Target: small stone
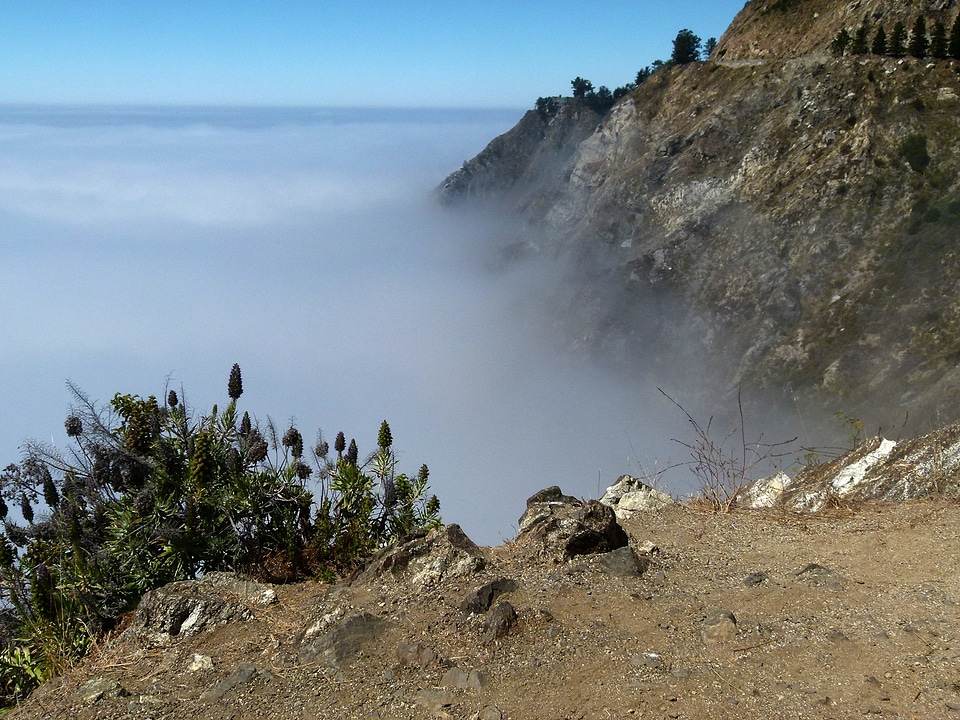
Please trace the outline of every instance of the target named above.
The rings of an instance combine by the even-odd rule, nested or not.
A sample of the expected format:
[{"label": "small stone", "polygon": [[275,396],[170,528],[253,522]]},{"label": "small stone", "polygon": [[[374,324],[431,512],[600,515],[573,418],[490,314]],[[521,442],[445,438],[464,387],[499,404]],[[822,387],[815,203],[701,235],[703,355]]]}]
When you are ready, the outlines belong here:
[{"label": "small stone", "polygon": [[604,573],[611,576],[632,577],[639,577],[649,568],[649,559],[638,557],[629,544],[605,553],[601,557],[601,565]]},{"label": "small stone", "polygon": [[468,690],[481,690],[484,684],[484,677],[475,669],[468,671],[458,667],[451,667],[443,676],[440,683],[441,687],[451,687]]},{"label": "small stone", "polygon": [[727,641],[735,637],[737,629],[736,619],[733,613],[725,610],[718,610],[711,613],[704,621],[701,627],[701,638],[705,644],[712,644]]},{"label": "small stone", "polygon": [[199,654],[193,654],[187,664],[186,667],[187,672],[196,672],[208,670],[212,670],[214,666],[212,659],[210,656]]},{"label": "small stone", "polygon": [[488,644],[506,635],[516,622],[517,616],[514,607],[507,601],[500,601],[488,614],[486,621],[487,632],[484,639]]},{"label": "small stone", "polygon": [[755,587],[761,585],[769,579],[767,574],[762,572],[756,572],[750,574],[744,579],[743,584],[748,587]]},{"label": "small stone", "polygon": [[416,702],[430,711],[439,712],[444,708],[453,705],[455,698],[453,693],[446,689],[434,690],[432,689],[423,690],[417,695]]},{"label": "small stone", "polygon": [[665,663],[661,655],[654,653],[644,653],[642,654],[636,655],[631,659],[632,665],[639,667],[646,667],[661,670],[665,669]]},{"label": "small stone", "polygon": [[397,649],[397,660],[402,667],[407,666],[413,666],[422,668],[426,668],[443,663],[442,658],[432,649],[420,643],[401,643]]},{"label": "small stone", "polygon": [[476,720],[502,720],[503,716],[502,711],[496,706],[491,705],[483,708],[475,717]]},{"label": "small stone", "polygon": [[130,694],[119,683],[114,680],[103,678],[96,678],[81,685],[76,692],[75,696],[79,701],[90,704],[95,703],[105,697],[121,697]]},{"label": "small stone", "polygon": [[461,604],[461,608],[464,612],[478,614],[486,612],[492,605],[494,600],[502,594],[512,592],[517,589],[517,584],[514,580],[507,578],[500,578],[484,585],[471,593]]}]

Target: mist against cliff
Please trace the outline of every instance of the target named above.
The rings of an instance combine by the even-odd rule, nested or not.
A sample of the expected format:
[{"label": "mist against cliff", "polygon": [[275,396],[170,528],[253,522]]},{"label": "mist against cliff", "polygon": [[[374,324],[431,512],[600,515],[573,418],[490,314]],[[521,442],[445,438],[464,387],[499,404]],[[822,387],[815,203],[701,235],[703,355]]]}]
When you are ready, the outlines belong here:
[{"label": "mist against cliff", "polygon": [[[526,496],[551,484],[580,497],[595,497],[622,473],[654,472],[671,459],[671,439],[684,431],[682,419],[655,388],[621,368],[567,351],[556,341],[557,317],[544,299],[556,297],[556,267],[540,262],[491,263],[488,249],[513,231],[501,213],[442,211],[433,193],[438,182],[519,118],[520,111],[385,111],[6,108],[0,109],[0,224],[5,234],[0,249],[0,451],[3,464],[20,460],[18,446],[26,437],[66,444],[63,421],[68,409],[67,379],[105,403],[117,392],[160,395],[168,382],[200,411],[225,400],[227,374],[234,361],[244,369],[242,409],[283,426],[293,421],[308,440],[320,427],[330,439],[341,429],[365,451],[372,450],[381,419],[390,421],[403,470],[414,472],[426,462],[446,521],[459,523],[477,542],[494,543],[512,536]],[[670,490],[689,492],[680,478]]]}]

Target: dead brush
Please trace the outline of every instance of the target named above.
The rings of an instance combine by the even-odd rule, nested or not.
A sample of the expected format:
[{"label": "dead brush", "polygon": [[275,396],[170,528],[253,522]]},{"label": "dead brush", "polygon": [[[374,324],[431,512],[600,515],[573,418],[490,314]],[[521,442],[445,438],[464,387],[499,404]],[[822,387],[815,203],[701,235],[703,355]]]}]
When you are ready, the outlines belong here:
[{"label": "dead brush", "polygon": [[795,442],[797,438],[773,444],[764,444],[761,437],[755,442],[747,442],[745,434],[745,422],[741,394],[738,389],[737,403],[739,423],[718,441],[712,435],[713,416],[704,427],[683,406],[659,387],[659,392],[681,411],[694,429],[693,441],[673,440],[690,451],[691,457],[686,464],[697,480],[699,493],[694,501],[705,504],[711,511],[724,514],[731,512],[742,494],[754,480],[753,474],[758,465],[790,455],[782,450]]}]

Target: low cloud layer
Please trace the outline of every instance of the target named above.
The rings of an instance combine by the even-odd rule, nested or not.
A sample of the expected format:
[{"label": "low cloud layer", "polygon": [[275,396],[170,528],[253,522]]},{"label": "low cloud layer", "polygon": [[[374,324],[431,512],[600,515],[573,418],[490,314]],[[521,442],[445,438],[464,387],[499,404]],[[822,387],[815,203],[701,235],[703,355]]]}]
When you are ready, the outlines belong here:
[{"label": "low cloud layer", "polygon": [[[519,113],[462,113],[290,115],[181,114],[117,113],[110,115],[0,115],[0,220],[5,236],[0,248],[0,463],[19,460],[18,445],[27,437],[63,443],[69,379],[104,403],[116,392],[160,394],[167,378],[200,411],[225,400],[227,371],[237,361],[245,374],[241,408],[284,425],[293,420],[308,439],[320,427],[330,439],[340,430],[357,439],[362,453],[372,449],[381,419],[390,421],[404,471],[428,463],[446,522],[458,522],[477,542],[494,543],[512,536],[526,496],[553,483],[575,496],[594,497],[624,472],[656,471],[681,452],[669,440],[685,432],[683,419],[663,396],[634,378],[564,354],[552,341],[552,320],[541,308],[550,291],[550,275],[526,263],[495,272],[482,259],[503,218],[465,217],[440,210],[430,193],[443,177],[516,120]],[[690,491],[679,476],[670,490]]]}]

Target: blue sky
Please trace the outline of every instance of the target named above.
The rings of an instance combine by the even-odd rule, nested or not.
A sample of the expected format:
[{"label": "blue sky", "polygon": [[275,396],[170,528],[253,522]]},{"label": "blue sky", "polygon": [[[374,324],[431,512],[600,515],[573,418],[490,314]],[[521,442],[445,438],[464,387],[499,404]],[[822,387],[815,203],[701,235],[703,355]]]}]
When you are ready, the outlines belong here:
[{"label": "blue sky", "polygon": [[117,0],[19,0],[4,2],[0,32],[0,101],[15,103],[293,105],[427,107],[530,107],[538,96],[569,92],[569,80],[578,75],[612,88],[630,81],[638,70],[658,58],[668,59],[677,30],[687,27],[703,38],[719,37],[743,5],[742,0],[647,2],[629,0],[437,2],[408,0],[293,1],[260,2],[236,0],[230,2]]}]

